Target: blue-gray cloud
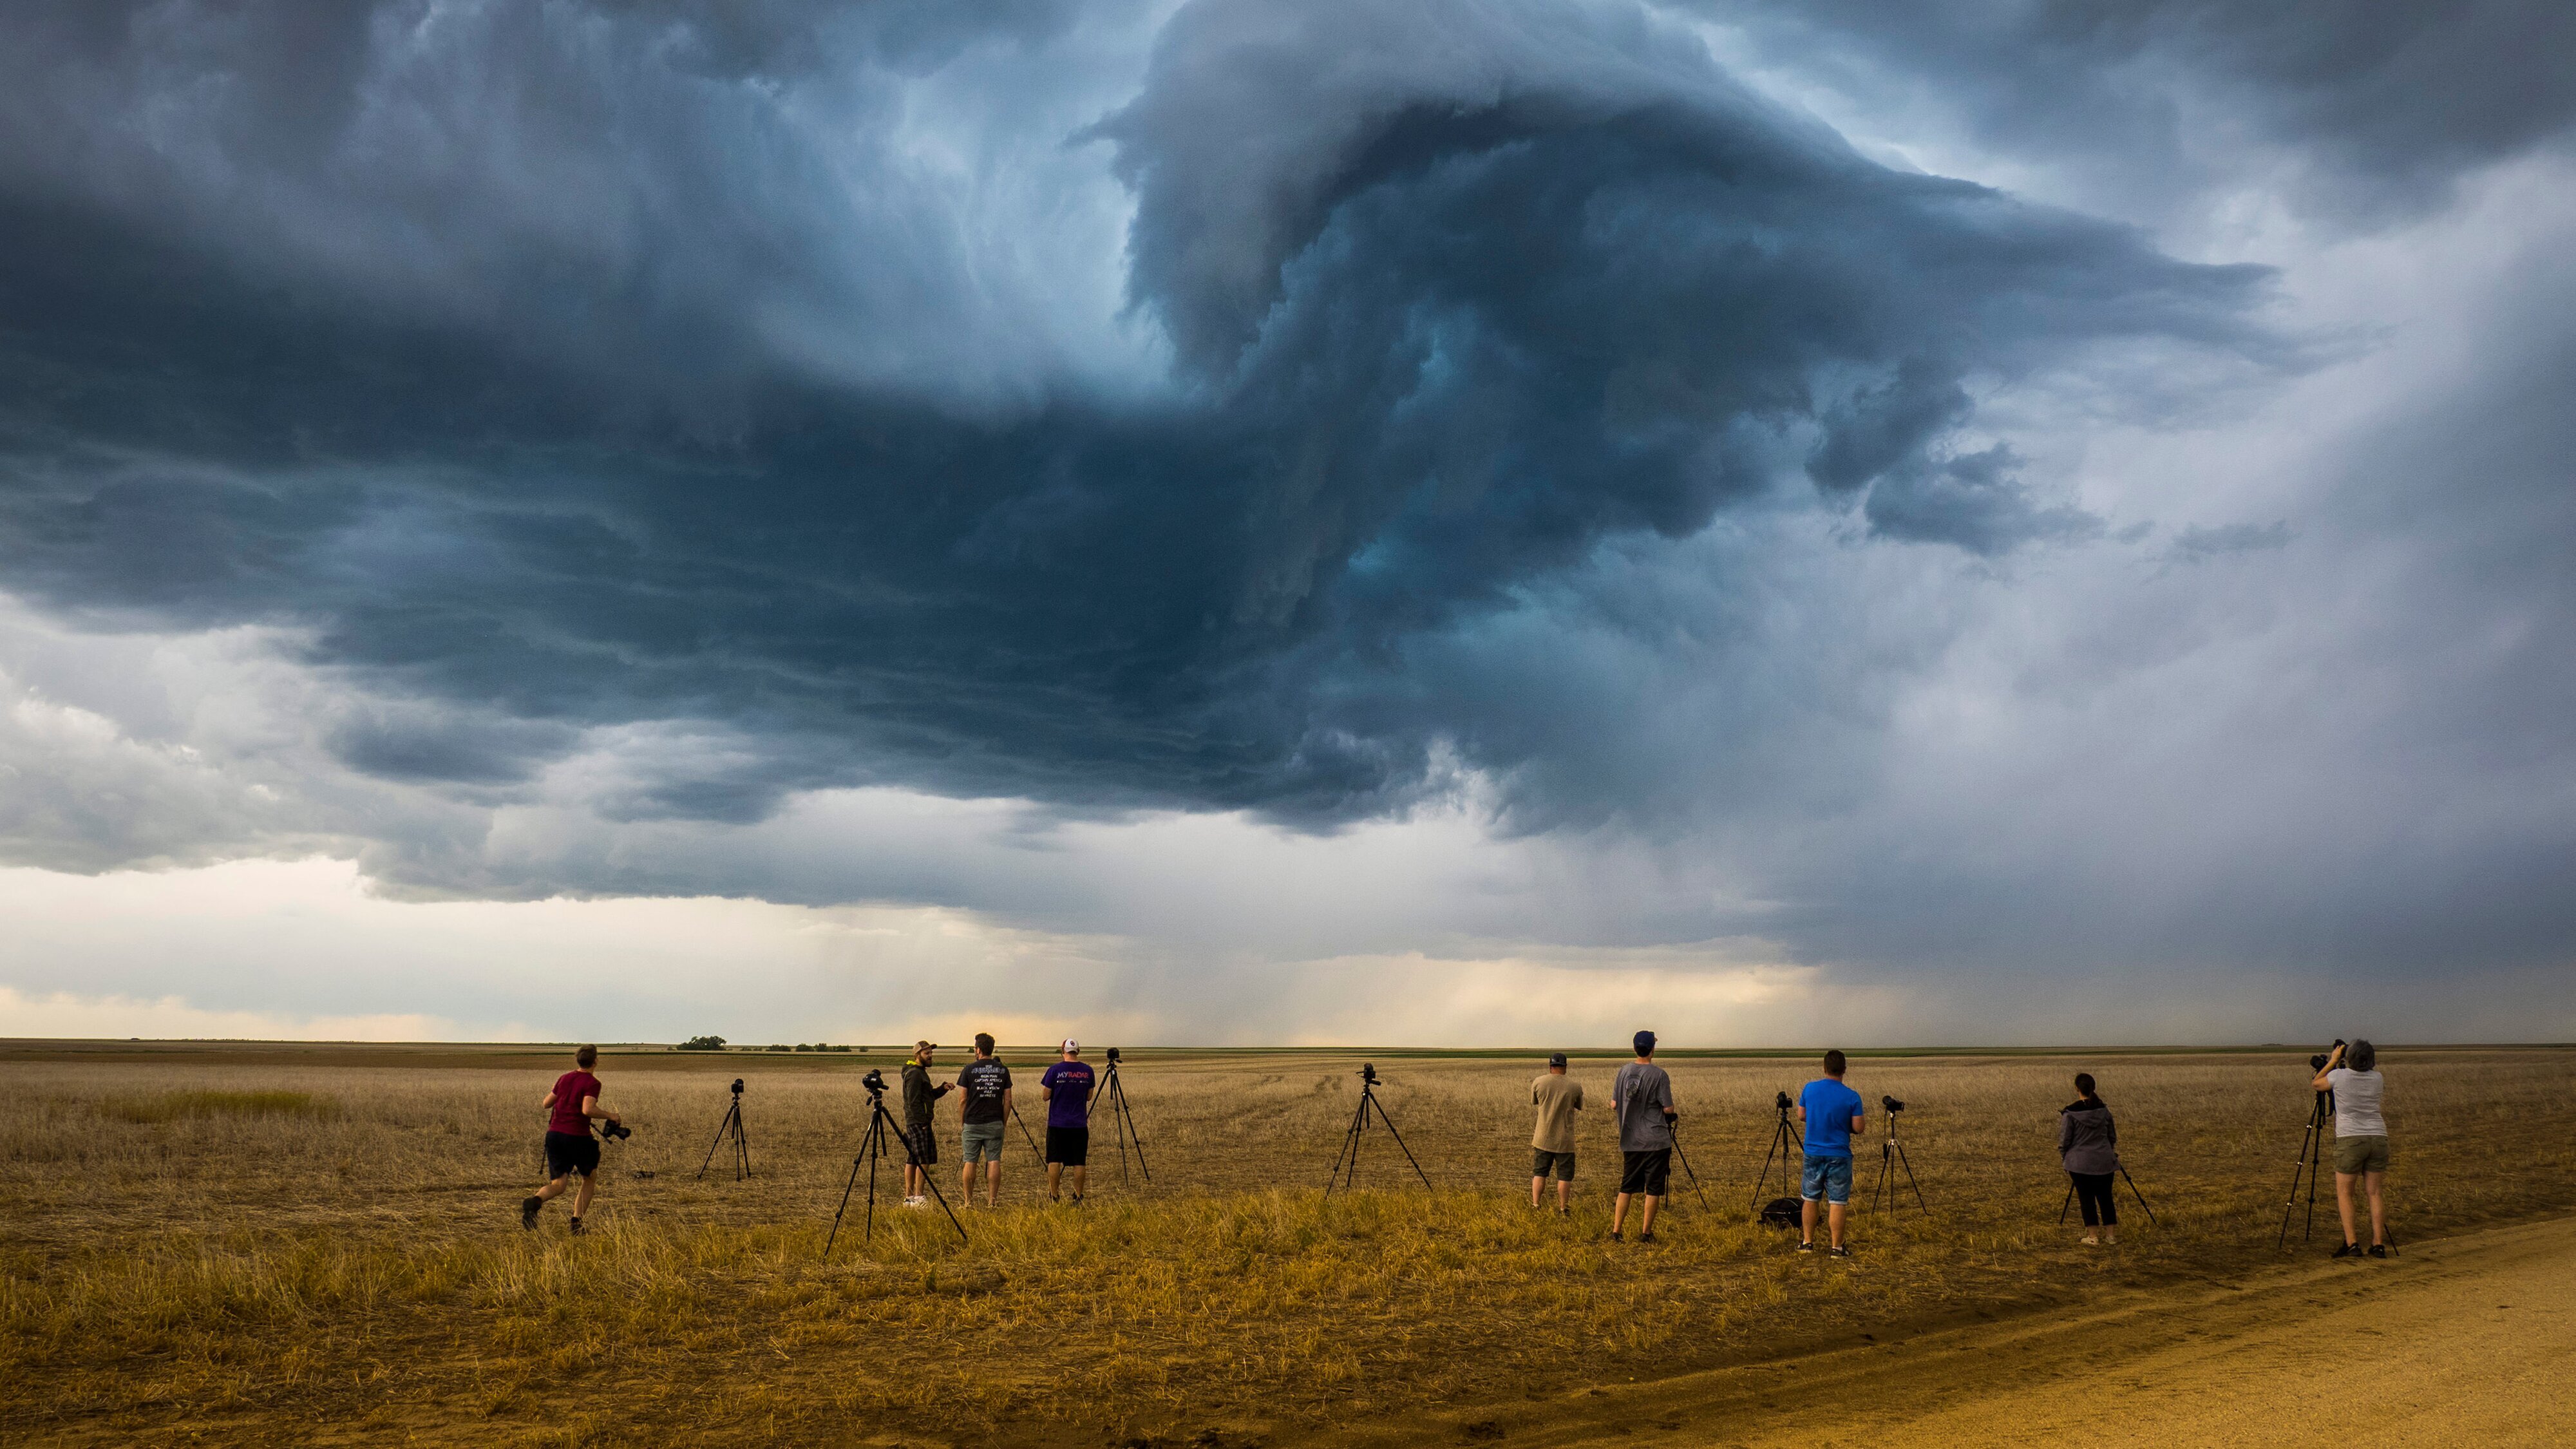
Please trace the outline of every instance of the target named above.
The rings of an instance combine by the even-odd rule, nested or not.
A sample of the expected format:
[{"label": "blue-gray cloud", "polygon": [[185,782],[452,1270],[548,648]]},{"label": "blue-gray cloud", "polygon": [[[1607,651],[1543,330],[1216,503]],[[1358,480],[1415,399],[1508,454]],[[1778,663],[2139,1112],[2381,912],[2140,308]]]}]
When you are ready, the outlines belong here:
[{"label": "blue-gray cloud", "polygon": [[417,712],[351,720],[332,737],[349,765],[486,788],[523,778],[577,727],[657,718],[716,721],[765,746],[621,807],[739,820],[794,786],[876,779],[1066,802],[1238,807],[1321,821],[1400,806],[1483,704],[1360,690],[1413,637],[1493,610],[1620,536],[1686,537],[1733,508],[1845,510],[1879,535],[1995,555],[2100,529],[1975,431],[1980,391],[2022,383],[2124,339],[2279,360],[2254,320],[2266,273],[2172,261],[2132,230],[1874,162],[1729,79],[1687,33],[1621,7],[1201,3],[1164,25],[1127,100],[1043,138],[1056,167],[1109,167],[1130,192],[1128,303],[1168,344],[1144,375],[1084,369],[987,286],[953,197],[908,172],[897,100],[943,68],[1042,47],[1080,17],[1033,5],[969,26],[952,7],[556,7],[488,12],[69,5],[30,14],[1,146],[1,554],[13,587],[55,609],[185,626],[260,619],[303,626],[313,661],[352,669]]}]

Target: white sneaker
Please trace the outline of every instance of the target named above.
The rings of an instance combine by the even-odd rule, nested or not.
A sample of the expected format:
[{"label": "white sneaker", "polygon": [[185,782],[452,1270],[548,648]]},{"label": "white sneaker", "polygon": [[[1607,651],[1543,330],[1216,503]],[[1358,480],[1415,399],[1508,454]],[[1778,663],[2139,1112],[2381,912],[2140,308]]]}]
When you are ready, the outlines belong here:
[{"label": "white sneaker", "polygon": [[904,1206],[910,1209],[921,1210],[927,1208],[927,1198],[920,1196],[914,1196],[904,1199]]}]

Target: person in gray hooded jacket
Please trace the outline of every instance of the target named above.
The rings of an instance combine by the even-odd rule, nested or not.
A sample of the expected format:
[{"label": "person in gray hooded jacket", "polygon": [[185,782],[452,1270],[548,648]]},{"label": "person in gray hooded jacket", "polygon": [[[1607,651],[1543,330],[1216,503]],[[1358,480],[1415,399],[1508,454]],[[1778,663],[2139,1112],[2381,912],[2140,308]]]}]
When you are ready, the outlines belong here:
[{"label": "person in gray hooded jacket", "polygon": [[2117,1242],[2117,1214],[2113,1194],[2114,1175],[2121,1167],[2116,1149],[2116,1128],[2109,1108],[2096,1094],[2096,1083],[2090,1074],[2077,1073],[2074,1082],[2079,1100],[2061,1109],[2059,1143],[2062,1161],[2080,1201],[2085,1229],[2082,1243]]}]

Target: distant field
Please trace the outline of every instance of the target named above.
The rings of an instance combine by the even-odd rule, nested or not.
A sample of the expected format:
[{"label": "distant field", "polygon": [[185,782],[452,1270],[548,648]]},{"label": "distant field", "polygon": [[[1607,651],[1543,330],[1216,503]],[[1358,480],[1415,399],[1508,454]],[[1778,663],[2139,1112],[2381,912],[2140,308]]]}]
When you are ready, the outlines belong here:
[{"label": "distant field", "polygon": [[[875,1241],[819,1254],[864,1116],[859,1074],[896,1054],[610,1053],[599,1072],[638,1135],[609,1148],[592,1239],[520,1232],[514,1205],[536,1182],[537,1109],[561,1054],[485,1048],[0,1044],[0,1421],[10,1442],[603,1444],[720,1433],[725,1443],[1252,1444],[1360,1420],[1399,1425],[1483,1403],[1543,1398],[2079,1300],[2245,1273],[2268,1263],[2307,1102],[2306,1048],[2220,1053],[1953,1054],[1859,1058],[1852,1085],[1909,1100],[1903,1132],[1934,1212],[1863,1220],[1852,1264],[1801,1259],[1746,1211],[1776,1091],[1813,1075],[1807,1057],[1670,1056],[1706,1209],[1683,1182],[1658,1246],[1602,1243],[1617,1161],[1607,1112],[1587,1113],[1574,1221],[1527,1210],[1527,1055],[1291,1051],[1130,1053],[1126,1076],[1155,1180],[1119,1183],[1114,1149],[1096,1144],[1094,1201],[1079,1211],[1043,1204],[1037,1167],[1014,1129],[1002,1212],[969,1214],[963,1248],[938,1216],[884,1210]],[[2576,1051],[2503,1049],[2387,1050],[2399,1233],[2419,1237],[2576,1207]],[[2097,1074],[2160,1228],[2133,1212],[2118,1250],[2082,1250],[2059,1228],[2053,1117],[2077,1068]],[[1415,1186],[1391,1145],[1372,1140],[1359,1196],[1319,1200],[1365,1056],[1382,1066],[1384,1099],[1437,1188]],[[695,1178],[735,1075],[745,1076],[755,1179]],[[955,1189],[954,1114],[943,1113],[943,1186]],[[1042,1054],[1018,1051],[1029,1117]],[[2330,1179],[2309,1253],[2333,1241]],[[1617,1057],[1575,1065],[1604,1094]],[[1876,1171],[1875,1107],[1857,1197]]]}]

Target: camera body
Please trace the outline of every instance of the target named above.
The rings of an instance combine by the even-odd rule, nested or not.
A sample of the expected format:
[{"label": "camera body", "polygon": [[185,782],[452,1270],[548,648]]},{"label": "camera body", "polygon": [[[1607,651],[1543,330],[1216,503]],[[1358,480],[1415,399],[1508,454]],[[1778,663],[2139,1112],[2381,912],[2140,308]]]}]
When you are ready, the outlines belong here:
[{"label": "camera body", "polygon": [[604,1139],[621,1140],[629,1138],[633,1135],[632,1129],[619,1121],[609,1121],[602,1124],[601,1134]]},{"label": "camera body", "polygon": [[1364,1063],[1358,1074],[1362,1076],[1365,1085],[1373,1086],[1379,1081],[1372,1063]]},{"label": "camera body", "polygon": [[1119,1062],[1121,1058],[1121,1050],[1115,1046],[1106,1048],[1105,1055],[1106,1061],[1113,1064]]},{"label": "camera body", "polygon": [[887,1088],[881,1069],[872,1067],[862,1078],[862,1086],[872,1096],[881,1096]]},{"label": "camera body", "polygon": [[738,1098],[744,1090],[744,1079],[736,1078],[730,1083],[730,1092]]},{"label": "camera body", "polygon": [[1783,1114],[1787,1113],[1792,1108],[1792,1100],[1790,1096],[1784,1089],[1775,1094],[1775,1110]]},{"label": "camera body", "polygon": [[1882,1107],[1890,1114],[1900,1113],[1906,1110],[1906,1103],[1889,1095],[1882,1095]]},{"label": "camera body", "polygon": [[2332,1059],[2332,1049],[2345,1047],[2349,1044],[2344,1039],[2338,1038],[2332,1042],[2328,1051],[2315,1054],[2309,1058],[2310,1068],[2315,1071],[2322,1071]]}]

